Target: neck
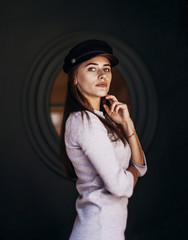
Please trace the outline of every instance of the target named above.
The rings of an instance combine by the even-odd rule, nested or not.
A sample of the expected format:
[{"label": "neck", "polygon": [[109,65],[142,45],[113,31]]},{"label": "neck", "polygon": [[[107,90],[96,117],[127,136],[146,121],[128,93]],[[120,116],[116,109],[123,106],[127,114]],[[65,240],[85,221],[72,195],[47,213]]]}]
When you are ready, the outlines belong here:
[{"label": "neck", "polygon": [[88,99],[89,103],[90,103],[94,110],[100,110],[100,103],[101,99],[99,98],[91,98],[93,99]]}]

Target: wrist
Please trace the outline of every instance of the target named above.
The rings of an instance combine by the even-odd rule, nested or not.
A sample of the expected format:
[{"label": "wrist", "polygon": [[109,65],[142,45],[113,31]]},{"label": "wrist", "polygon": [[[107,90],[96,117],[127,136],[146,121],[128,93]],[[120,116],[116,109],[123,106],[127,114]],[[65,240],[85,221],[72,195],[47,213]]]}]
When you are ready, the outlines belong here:
[{"label": "wrist", "polygon": [[127,170],[132,173],[134,180],[134,187],[136,185],[138,178],[140,175],[139,171],[132,165],[131,164]]},{"label": "wrist", "polygon": [[133,122],[131,119],[127,119],[127,121],[123,122],[122,125],[123,128],[125,133],[128,138],[134,135],[135,134],[135,130]]}]

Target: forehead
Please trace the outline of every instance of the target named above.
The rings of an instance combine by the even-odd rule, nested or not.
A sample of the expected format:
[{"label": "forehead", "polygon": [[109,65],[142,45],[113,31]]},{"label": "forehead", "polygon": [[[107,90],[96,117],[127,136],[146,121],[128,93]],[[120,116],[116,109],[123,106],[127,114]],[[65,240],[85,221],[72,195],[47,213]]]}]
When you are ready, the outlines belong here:
[{"label": "forehead", "polygon": [[86,65],[90,63],[93,63],[102,65],[107,64],[111,65],[109,59],[107,57],[103,56],[97,56],[88,60],[81,64]]}]

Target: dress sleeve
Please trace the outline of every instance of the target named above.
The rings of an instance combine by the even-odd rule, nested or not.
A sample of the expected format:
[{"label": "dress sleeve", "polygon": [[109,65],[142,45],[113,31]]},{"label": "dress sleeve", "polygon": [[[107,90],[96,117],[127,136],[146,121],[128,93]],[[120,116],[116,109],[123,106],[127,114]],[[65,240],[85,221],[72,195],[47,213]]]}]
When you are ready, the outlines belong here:
[{"label": "dress sleeve", "polygon": [[147,165],[146,158],[144,153],[143,151],[144,161],[144,165],[139,165],[141,164],[135,163],[131,158],[131,163],[136,167],[140,174],[140,176],[144,176],[147,171]]},{"label": "dress sleeve", "polygon": [[82,119],[81,113],[76,113],[72,120],[71,128],[74,133],[72,137],[74,143],[80,147],[91,163],[103,181],[106,189],[112,194],[116,196],[120,197],[124,196],[129,197],[132,195],[134,186],[134,179],[132,173],[120,167],[116,158],[113,146],[107,134],[107,130],[97,117],[92,113],[88,112],[89,118],[87,116],[85,112]]}]

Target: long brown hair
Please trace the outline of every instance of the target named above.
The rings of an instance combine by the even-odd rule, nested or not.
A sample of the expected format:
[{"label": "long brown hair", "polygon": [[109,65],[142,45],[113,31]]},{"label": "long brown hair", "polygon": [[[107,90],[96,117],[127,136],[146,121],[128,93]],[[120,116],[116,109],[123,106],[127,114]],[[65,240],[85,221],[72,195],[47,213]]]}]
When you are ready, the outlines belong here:
[{"label": "long brown hair", "polygon": [[[125,138],[126,138],[124,134],[123,133],[121,126],[118,125],[113,122],[107,117],[103,118],[94,113],[93,109],[87,98],[84,97],[78,89],[75,83],[74,84],[76,73],[77,75],[78,67],[80,66],[78,66],[74,68],[68,73],[67,92],[65,103],[64,112],[61,128],[60,135],[60,155],[62,160],[63,166],[63,168],[68,177],[73,178],[77,178],[74,168],[67,154],[65,144],[64,138],[65,132],[65,125],[68,118],[71,113],[80,111],[86,113],[89,120],[89,118],[88,113],[85,111],[89,111],[96,115],[103,124],[112,135],[113,137],[113,141],[116,141],[120,139],[124,144],[125,145],[126,143]],[[104,114],[106,113],[103,107],[103,101],[101,101],[100,109]],[[101,99],[104,100],[104,98]]]}]

